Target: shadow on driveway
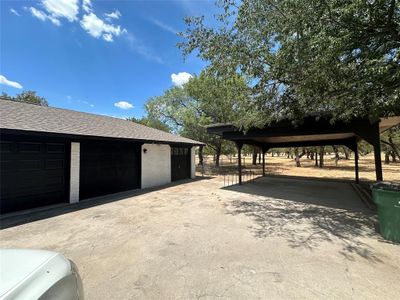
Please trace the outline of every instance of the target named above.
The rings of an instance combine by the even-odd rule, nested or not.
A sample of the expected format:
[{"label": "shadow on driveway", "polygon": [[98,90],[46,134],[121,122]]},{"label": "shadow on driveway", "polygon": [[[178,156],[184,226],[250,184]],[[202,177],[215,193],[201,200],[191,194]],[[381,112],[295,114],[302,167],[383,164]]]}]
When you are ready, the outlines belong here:
[{"label": "shadow on driveway", "polygon": [[261,177],[252,182],[249,182],[241,186],[235,185],[223,189],[243,193],[249,196],[237,197],[226,206],[228,213],[232,215],[244,214],[252,219],[254,224],[250,229],[257,238],[280,237],[286,239],[292,248],[304,247],[311,250],[321,246],[324,242],[340,243],[340,253],[349,260],[353,260],[356,255],[373,262],[381,262],[374,250],[367,242],[367,238],[379,239],[375,231],[376,214],[368,209],[359,198],[349,183],[304,179],[298,179],[278,177]]}]

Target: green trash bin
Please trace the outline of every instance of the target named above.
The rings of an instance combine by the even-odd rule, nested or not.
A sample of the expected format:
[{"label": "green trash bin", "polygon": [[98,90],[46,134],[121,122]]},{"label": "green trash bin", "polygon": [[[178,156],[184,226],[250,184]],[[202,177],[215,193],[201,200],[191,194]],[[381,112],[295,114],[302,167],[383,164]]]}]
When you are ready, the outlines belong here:
[{"label": "green trash bin", "polygon": [[398,184],[387,182],[380,182],[372,185],[373,200],[376,204],[378,209],[378,215],[380,227],[380,232],[383,237],[388,240],[400,243],[400,184]]}]

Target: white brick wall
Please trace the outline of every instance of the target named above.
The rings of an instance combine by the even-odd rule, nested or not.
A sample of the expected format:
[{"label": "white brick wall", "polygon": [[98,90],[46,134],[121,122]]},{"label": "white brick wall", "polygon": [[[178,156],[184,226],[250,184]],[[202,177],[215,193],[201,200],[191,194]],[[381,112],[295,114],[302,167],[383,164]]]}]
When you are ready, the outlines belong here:
[{"label": "white brick wall", "polygon": [[[141,171],[142,175],[141,182],[141,187],[144,188],[156,186],[166,184],[171,182],[171,149],[169,145],[153,144],[143,144],[142,149],[141,156],[142,154]],[[147,149],[146,153],[144,153],[144,149]]]},{"label": "white brick wall", "polygon": [[70,194],[69,201],[70,203],[74,203],[79,202],[79,192],[80,170],[80,143],[76,142],[71,142],[71,150],[70,171]]},{"label": "white brick wall", "polygon": [[196,146],[195,146],[191,148],[191,177],[192,179],[195,178],[195,171],[196,167],[195,162],[195,154]]}]

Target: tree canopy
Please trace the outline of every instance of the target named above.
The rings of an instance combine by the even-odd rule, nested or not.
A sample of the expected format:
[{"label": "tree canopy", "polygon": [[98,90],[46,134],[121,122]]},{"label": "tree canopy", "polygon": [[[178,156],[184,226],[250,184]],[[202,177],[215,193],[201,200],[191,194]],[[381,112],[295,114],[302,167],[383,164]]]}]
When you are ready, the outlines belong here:
[{"label": "tree canopy", "polygon": [[43,97],[37,95],[35,91],[24,91],[19,94],[18,93],[15,97],[11,96],[4,92],[2,93],[1,97],[16,101],[28,103],[44,106],[48,106],[48,104],[47,100]]},{"label": "tree canopy", "polygon": [[242,104],[248,99],[249,90],[246,81],[238,75],[225,78],[213,76],[203,71],[199,76],[195,76],[187,83],[182,87],[173,87],[160,96],[153,97],[146,103],[146,109],[150,118],[156,119],[165,124],[174,132],[186,137],[201,141],[205,143],[214,150],[217,157],[217,164],[221,152],[231,152],[232,145],[215,135],[210,135],[207,133],[206,126],[214,123],[222,123],[233,122],[241,117],[241,113],[244,109]]},{"label": "tree canopy", "polygon": [[218,2],[224,12],[215,18],[220,22],[219,26],[208,27],[204,17],[190,17],[186,19],[188,29],[182,34],[184,41],[179,45],[185,55],[195,52],[203,59],[209,62],[209,70],[219,75],[237,73],[249,78],[251,85],[251,96],[248,101],[245,117],[235,122],[243,127],[262,126],[271,121],[284,118],[300,120],[306,115],[328,115],[332,117],[332,122],[360,117],[376,118],[400,113],[400,12],[399,1],[393,0],[353,1],[331,0],[223,0]]},{"label": "tree canopy", "polygon": [[167,132],[169,132],[171,131],[169,127],[164,122],[163,124],[160,120],[150,117],[151,116],[147,116],[138,119],[133,117],[127,118],[127,120],[144,125],[150,127]]}]

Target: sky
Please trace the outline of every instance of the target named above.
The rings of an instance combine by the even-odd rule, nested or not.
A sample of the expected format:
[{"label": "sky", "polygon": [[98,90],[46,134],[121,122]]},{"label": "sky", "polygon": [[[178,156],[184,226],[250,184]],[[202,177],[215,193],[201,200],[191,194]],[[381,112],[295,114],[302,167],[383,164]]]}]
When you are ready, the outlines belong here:
[{"label": "sky", "polygon": [[217,12],[213,0],[182,0],[178,1],[160,0],[156,1],[146,0],[141,1],[133,0],[113,1],[65,0],[19,1],[0,0],[1,33],[0,38],[0,90],[12,96],[25,90],[33,90],[47,99],[51,106],[123,118],[130,117],[140,117],[145,114],[144,105],[150,97],[161,95],[168,87],[183,85],[193,74],[197,74],[207,65],[193,54],[185,59],[176,44],[183,40],[175,34],[185,30],[184,16],[205,15],[210,17]]}]

